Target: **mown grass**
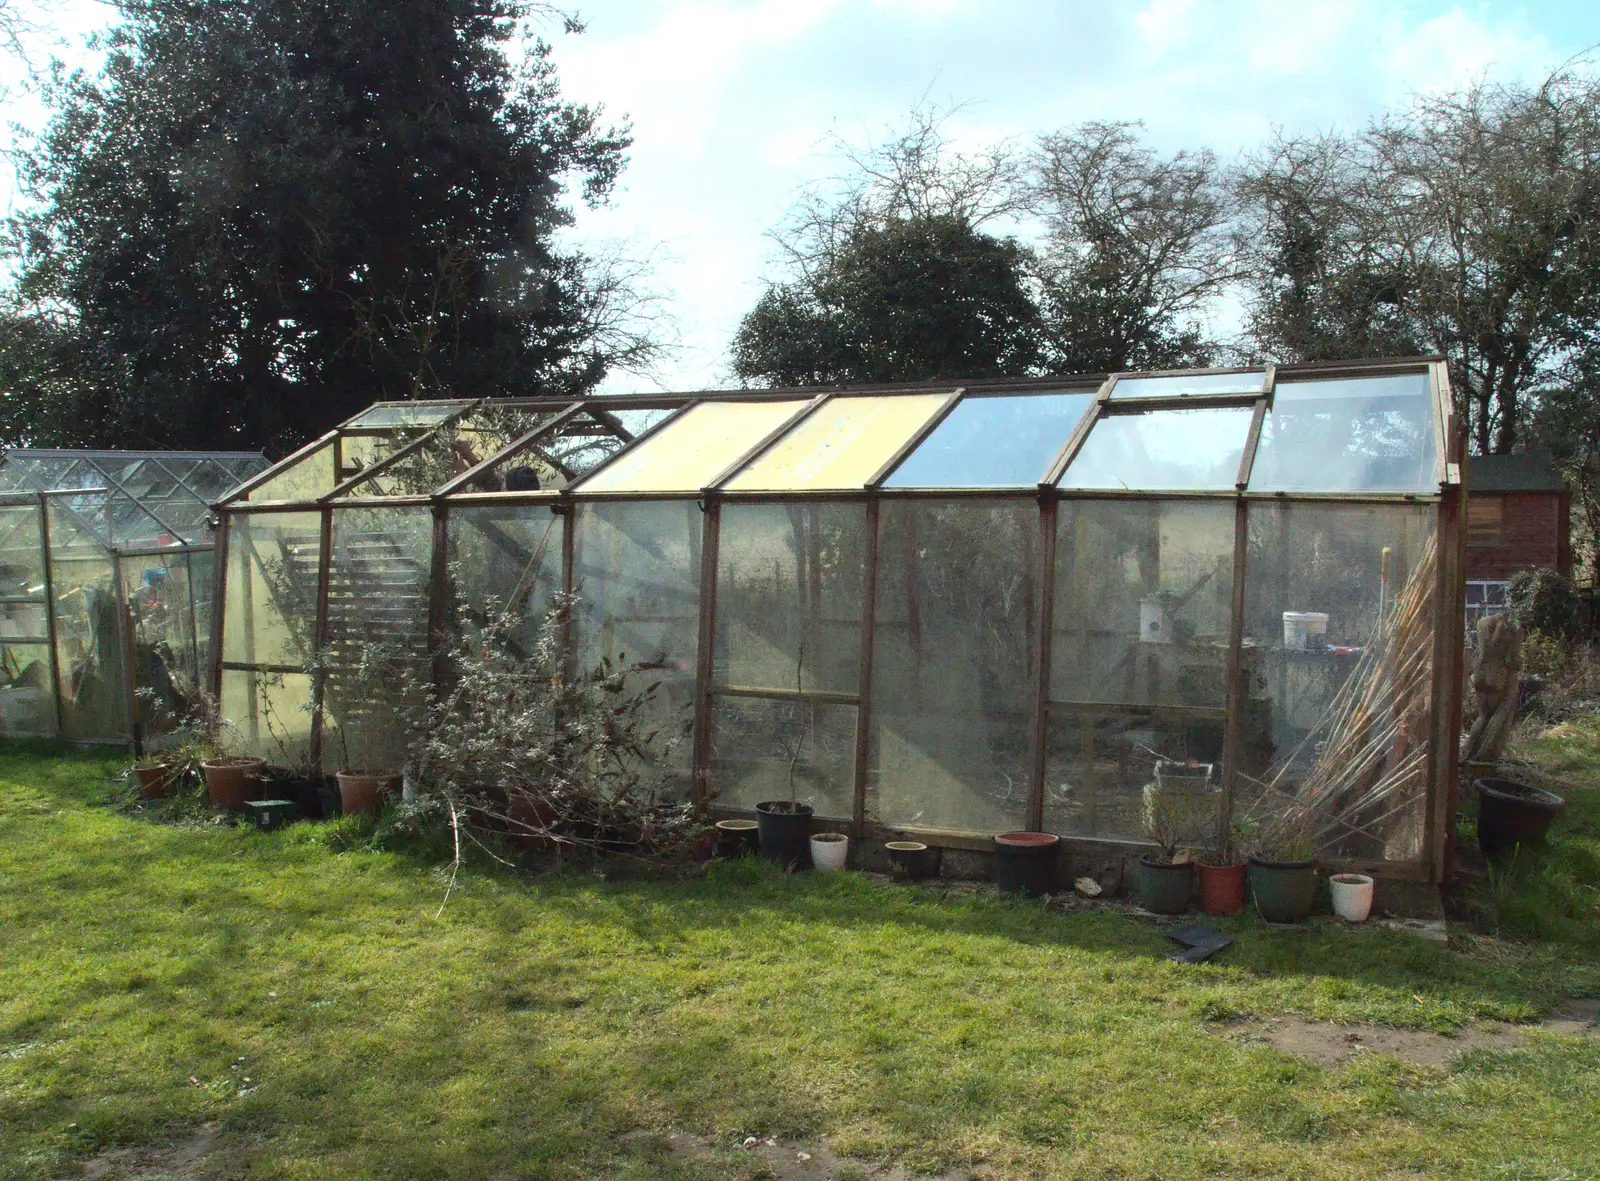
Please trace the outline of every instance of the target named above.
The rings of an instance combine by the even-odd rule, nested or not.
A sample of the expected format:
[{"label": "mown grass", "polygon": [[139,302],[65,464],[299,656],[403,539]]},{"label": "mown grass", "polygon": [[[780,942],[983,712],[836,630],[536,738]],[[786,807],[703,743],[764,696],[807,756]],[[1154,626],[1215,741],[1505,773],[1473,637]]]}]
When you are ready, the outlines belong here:
[{"label": "mown grass", "polygon": [[1206,1023],[1247,1013],[1451,1030],[1486,1019],[1529,1020],[1570,993],[1600,991],[1600,972],[1581,946],[1555,942],[1503,952],[1490,962],[1384,930],[1270,931],[1248,917],[1225,923],[1239,940],[1212,965],[1175,966],[1157,932],[1118,913],[1058,913],[1036,903],[931,894],[854,875],[787,877],[744,862],[692,880],[618,882],[573,873],[530,881],[479,867],[462,873],[441,915],[446,869],[406,854],[344,849],[333,825],[301,825],[271,836],[225,827],[158,825],[105,808],[118,761],[18,749],[0,754],[0,1178],[53,1178],[109,1145],[152,1143],[202,1124],[223,1133],[209,1166],[220,1175],[272,1178],[725,1177],[748,1175],[750,1158],[730,1151],[700,1163],[659,1159],[629,1130],[685,1128],[728,1146],[747,1134],[830,1138],[841,1152],[925,1170],[976,1163],[997,1177],[1583,1178],[1600,1174],[1600,1044],[1535,1034],[1520,1051],[1467,1053],[1449,1071],[1425,1070],[1375,1055],[1335,1073],[1209,1031]]}]

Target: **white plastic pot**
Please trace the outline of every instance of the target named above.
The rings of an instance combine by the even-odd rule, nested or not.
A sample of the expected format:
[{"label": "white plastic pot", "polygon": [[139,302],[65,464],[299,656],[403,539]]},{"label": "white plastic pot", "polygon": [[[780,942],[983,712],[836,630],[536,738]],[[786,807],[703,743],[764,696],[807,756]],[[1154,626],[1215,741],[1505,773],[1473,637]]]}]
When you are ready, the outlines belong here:
[{"label": "white plastic pot", "polygon": [[817,833],[810,836],[810,848],[814,870],[822,872],[829,872],[841,870],[845,867],[848,856],[849,837],[845,834],[835,833]]},{"label": "white plastic pot", "polygon": [[1364,922],[1369,916],[1373,899],[1374,881],[1370,876],[1352,873],[1334,875],[1330,879],[1333,907],[1336,915],[1351,922]]}]

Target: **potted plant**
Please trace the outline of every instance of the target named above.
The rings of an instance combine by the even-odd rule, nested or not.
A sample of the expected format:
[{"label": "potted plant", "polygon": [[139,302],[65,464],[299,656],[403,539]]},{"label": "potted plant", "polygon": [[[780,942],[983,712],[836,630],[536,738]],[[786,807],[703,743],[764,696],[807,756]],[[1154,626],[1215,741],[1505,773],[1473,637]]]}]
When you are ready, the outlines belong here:
[{"label": "potted plant", "polygon": [[148,755],[135,762],[133,769],[134,777],[139,786],[141,799],[148,801],[165,798],[180,779],[184,769],[176,762],[173,751],[165,751],[159,754]]},{"label": "potted plant", "polygon": [[[765,801],[757,804],[760,857],[788,868],[806,868],[811,861],[810,834],[814,810],[810,805],[799,803],[797,796],[796,772],[808,728],[806,721],[806,708],[803,704],[796,707],[800,719],[799,724],[783,736],[788,760],[788,776],[789,798],[785,800]],[[797,665],[797,686],[800,682],[799,664]],[[800,655],[802,663],[804,653],[802,644]]]},{"label": "potted plant", "polygon": [[389,793],[398,790],[401,784],[400,772],[378,769],[349,769],[337,772],[336,777],[339,787],[340,810],[342,815],[351,815],[361,813],[376,814],[381,806],[382,798]]},{"label": "potted plant", "polygon": [[1309,829],[1309,813],[1289,809],[1262,823],[1256,845],[1249,858],[1247,873],[1252,894],[1259,912],[1266,921],[1273,923],[1301,923],[1309,916],[1315,903],[1316,879],[1313,861],[1316,845]]},{"label": "potted plant", "polygon": [[1246,862],[1238,850],[1253,834],[1253,826],[1241,820],[1223,834],[1218,846],[1203,853],[1197,864],[1202,909],[1208,916],[1227,917],[1240,913],[1246,905]]},{"label": "potted plant", "polygon": [[1543,841],[1555,817],[1565,806],[1565,800],[1560,796],[1536,787],[1505,778],[1485,778],[1477,780],[1475,785],[1479,794],[1478,843],[1486,857],[1496,861],[1522,844],[1536,844]]},{"label": "potted plant", "polygon": [[1142,797],[1144,834],[1158,847],[1159,853],[1140,856],[1139,897],[1145,909],[1157,914],[1181,914],[1187,909],[1193,890],[1193,858],[1178,848],[1189,832],[1195,808],[1195,797],[1191,792],[1162,783],[1159,779],[1144,786]]},{"label": "potted plant", "polygon": [[845,869],[848,858],[849,839],[846,834],[837,832],[812,833],[809,839],[810,853],[814,868],[821,872],[832,872]]}]

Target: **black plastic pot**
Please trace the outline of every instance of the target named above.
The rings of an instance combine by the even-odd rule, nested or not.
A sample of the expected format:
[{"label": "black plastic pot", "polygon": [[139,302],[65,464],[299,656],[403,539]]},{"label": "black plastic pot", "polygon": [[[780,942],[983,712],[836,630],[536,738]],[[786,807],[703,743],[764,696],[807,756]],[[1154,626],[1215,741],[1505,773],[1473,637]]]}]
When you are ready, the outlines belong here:
[{"label": "black plastic pot", "polygon": [[715,827],[716,835],[715,857],[726,859],[733,859],[757,854],[758,848],[759,822],[745,819],[728,819],[717,822]]},{"label": "black plastic pot", "polygon": [[324,806],[319,792],[325,778],[320,775],[308,774],[281,767],[269,766],[266,772],[266,793],[270,798],[294,801],[299,818],[316,820],[324,818]]},{"label": "black plastic pot", "polygon": [[315,790],[321,819],[332,819],[342,815],[342,798],[341,791],[336,779],[327,776],[316,783]]},{"label": "black plastic pot", "polygon": [[1187,910],[1193,891],[1194,877],[1192,864],[1187,862],[1175,864],[1158,860],[1150,856],[1140,856],[1140,899],[1144,909],[1157,914],[1180,914]]},{"label": "black plastic pot", "polygon": [[760,857],[786,868],[808,869],[811,864],[809,841],[813,812],[811,805],[792,804],[788,801],[768,801],[757,804]]},{"label": "black plastic pot", "polygon": [[1014,832],[994,836],[996,884],[1002,892],[1038,896],[1051,893],[1054,888],[1054,862],[1060,838],[1054,834],[1034,832]]},{"label": "black plastic pot", "polygon": [[1316,877],[1312,861],[1277,862],[1251,857],[1248,864],[1248,878],[1258,911],[1266,921],[1274,923],[1301,923],[1310,915],[1316,899]]},{"label": "black plastic pot", "polygon": [[940,862],[940,850],[918,841],[891,841],[886,843],[895,879],[903,881],[919,881],[938,877]]},{"label": "black plastic pot", "polygon": [[1478,839],[1480,848],[1487,858],[1499,859],[1520,845],[1542,843],[1555,816],[1565,807],[1565,799],[1550,792],[1507,779],[1488,778],[1475,781],[1479,796]]}]

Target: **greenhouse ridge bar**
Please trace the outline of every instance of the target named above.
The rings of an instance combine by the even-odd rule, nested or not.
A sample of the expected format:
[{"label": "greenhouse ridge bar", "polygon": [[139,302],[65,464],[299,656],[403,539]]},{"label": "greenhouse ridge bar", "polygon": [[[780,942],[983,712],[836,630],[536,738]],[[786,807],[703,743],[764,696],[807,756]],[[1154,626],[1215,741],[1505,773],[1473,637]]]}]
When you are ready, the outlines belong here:
[{"label": "greenhouse ridge bar", "polygon": [[578,596],[566,639],[571,669],[610,658],[651,663],[662,721],[693,723],[666,770],[730,814],[794,791],[825,821],[866,833],[913,833],[953,848],[987,849],[987,834],[1026,827],[1115,848],[1141,845],[1141,789],[1153,774],[1180,775],[1242,825],[1317,800],[1323,863],[1438,880],[1462,708],[1462,440],[1441,361],[1413,359],[988,382],[623,396],[378,404],[242,486],[216,507],[220,611],[212,648],[212,686],[252,752],[332,767],[396,763],[403,755],[398,690],[371,682],[367,651],[436,677],[449,629],[495,604],[511,604],[533,631],[558,592]]}]

